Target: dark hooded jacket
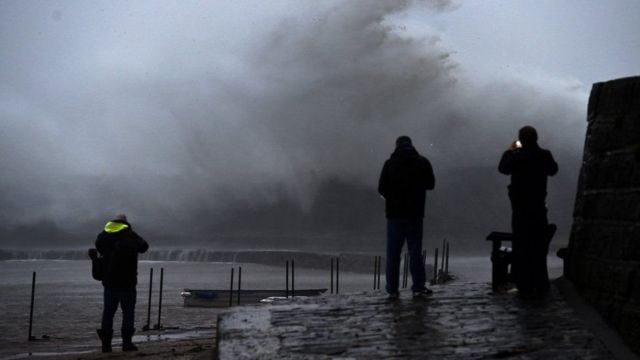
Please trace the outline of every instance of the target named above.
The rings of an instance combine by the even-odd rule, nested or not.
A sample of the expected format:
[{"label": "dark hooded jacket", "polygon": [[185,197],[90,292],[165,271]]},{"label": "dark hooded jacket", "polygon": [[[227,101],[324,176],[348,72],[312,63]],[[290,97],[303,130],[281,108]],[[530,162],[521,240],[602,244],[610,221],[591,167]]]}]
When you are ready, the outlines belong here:
[{"label": "dark hooded jacket", "polygon": [[424,157],[419,154],[414,147],[407,143],[396,148],[384,165],[379,181],[378,191],[386,199],[386,218],[391,219],[420,219],[424,217],[424,210],[426,191],[434,188],[435,180],[431,163]]},{"label": "dark hooded jacket", "polygon": [[510,197],[515,201],[529,203],[544,203],[547,193],[547,177],[555,175],[558,171],[558,166],[553,157],[550,151],[541,148],[535,143],[518,149],[505,151],[500,161],[498,169],[500,173],[507,175],[511,175],[511,183],[508,188]]},{"label": "dark hooded jacket", "polygon": [[134,231],[129,223],[119,220],[111,220],[105,225],[104,229],[97,237],[95,245],[97,250],[101,253],[104,258],[104,277],[102,281],[104,287],[116,289],[126,289],[135,288],[137,281],[137,271],[138,253],[143,253],[147,251],[148,247],[148,243]]}]

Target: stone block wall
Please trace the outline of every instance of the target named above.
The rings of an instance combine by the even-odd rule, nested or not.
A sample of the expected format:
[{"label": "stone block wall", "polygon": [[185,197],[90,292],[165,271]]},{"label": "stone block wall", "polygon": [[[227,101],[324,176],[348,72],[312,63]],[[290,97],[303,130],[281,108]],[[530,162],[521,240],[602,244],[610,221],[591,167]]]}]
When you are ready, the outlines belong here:
[{"label": "stone block wall", "polygon": [[566,267],[568,276],[588,301],[592,303],[617,330],[636,353],[640,354],[640,76],[593,84],[588,107],[588,127],[574,213],[574,221],[569,246],[569,259]]}]

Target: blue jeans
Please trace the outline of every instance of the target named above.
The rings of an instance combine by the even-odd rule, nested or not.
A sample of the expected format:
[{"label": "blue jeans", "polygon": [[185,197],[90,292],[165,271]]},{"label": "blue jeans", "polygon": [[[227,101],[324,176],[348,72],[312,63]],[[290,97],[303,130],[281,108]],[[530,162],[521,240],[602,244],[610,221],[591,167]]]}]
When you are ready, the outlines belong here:
[{"label": "blue jeans", "polygon": [[400,270],[400,260],[403,245],[406,239],[409,254],[409,267],[413,283],[411,287],[412,291],[420,291],[425,289],[425,275],[424,262],[422,254],[423,219],[387,219],[387,248],[386,271],[386,289],[388,293],[394,293],[398,291]]},{"label": "blue jeans", "polygon": [[136,289],[116,289],[104,288],[104,303],[101,327],[103,331],[113,331],[113,319],[119,304],[121,308],[123,316],[121,329],[124,331],[134,331],[134,318],[136,299]]}]

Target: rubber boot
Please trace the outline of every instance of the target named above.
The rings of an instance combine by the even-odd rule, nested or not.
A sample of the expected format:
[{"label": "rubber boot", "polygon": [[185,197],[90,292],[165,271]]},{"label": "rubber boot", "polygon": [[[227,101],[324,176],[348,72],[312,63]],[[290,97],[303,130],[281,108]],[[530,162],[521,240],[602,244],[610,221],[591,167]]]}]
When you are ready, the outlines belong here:
[{"label": "rubber boot", "polygon": [[113,332],[112,330],[107,330],[97,329],[97,333],[102,343],[102,352],[104,353],[108,353],[112,352],[112,348],[111,344]]},{"label": "rubber boot", "polygon": [[121,330],[122,340],[122,351],[126,352],[129,351],[137,351],[138,349],[132,342],[132,337],[134,333],[135,329],[123,329]]}]

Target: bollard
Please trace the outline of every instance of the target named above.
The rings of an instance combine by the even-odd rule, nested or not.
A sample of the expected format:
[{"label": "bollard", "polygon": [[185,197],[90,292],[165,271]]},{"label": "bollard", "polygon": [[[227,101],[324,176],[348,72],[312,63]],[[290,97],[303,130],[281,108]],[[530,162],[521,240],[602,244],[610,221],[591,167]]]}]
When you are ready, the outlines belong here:
[{"label": "bollard", "polygon": [[446,255],[445,274],[447,274],[448,276],[449,260],[449,244],[447,241],[446,250]]},{"label": "bollard", "polygon": [[35,287],[36,279],[36,272],[33,272],[32,277],[32,287],[31,296],[30,311],[29,324],[28,337],[28,341],[32,341],[36,339],[32,335],[32,327],[33,321],[34,303]]},{"label": "bollard", "polygon": [[336,294],[339,294],[339,257],[337,257],[336,260]]},{"label": "bollard", "polygon": [[150,323],[150,319],[152,295],[153,274],[153,268],[150,268],[149,283],[148,307],[147,321],[147,325],[142,329],[145,330],[149,330],[151,325]]},{"label": "bollard", "polygon": [[433,283],[436,284],[437,284],[438,278],[438,248],[435,249],[434,264],[434,270]]},{"label": "bollard", "polygon": [[291,296],[294,297],[295,295],[295,274],[294,261],[292,258],[291,263]]},{"label": "bollard", "polygon": [[233,302],[233,291],[234,273],[234,268],[231,268],[230,282],[229,299],[229,306],[232,306]]},{"label": "bollard", "polygon": [[238,272],[238,277],[237,296],[237,305],[240,305],[241,291],[241,283],[242,271],[242,267],[239,267]]},{"label": "bollard", "polygon": [[163,278],[164,268],[161,268],[160,279],[159,296],[158,315],[158,321],[156,325],[156,329],[161,329],[161,314],[162,306],[163,286]]},{"label": "bollard", "polygon": [[331,258],[331,271],[330,288],[330,293],[333,294],[334,292],[334,258]]},{"label": "bollard", "polygon": [[285,297],[288,298],[289,296],[289,261],[286,261],[286,282]]}]

